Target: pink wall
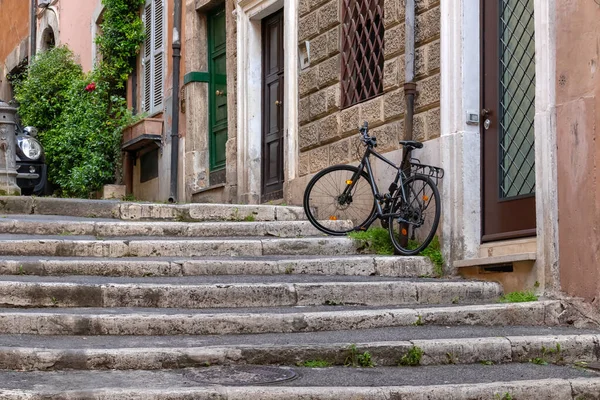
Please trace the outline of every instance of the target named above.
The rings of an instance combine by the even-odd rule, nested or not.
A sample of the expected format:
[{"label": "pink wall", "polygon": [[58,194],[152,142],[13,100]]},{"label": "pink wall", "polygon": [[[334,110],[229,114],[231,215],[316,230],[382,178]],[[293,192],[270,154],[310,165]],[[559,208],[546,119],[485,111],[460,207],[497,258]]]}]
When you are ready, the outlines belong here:
[{"label": "pink wall", "polygon": [[61,44],[66,44],[76,55],[85,72],[91,70],[93,66],[92,54],[93,42],[92,33],[93,16],[95,10],[100,0],[60,0],[58,4],[60,31],[59,35]]},{"label": "pink wall", "polygon": [[556,33],[557,47],[557,119],[559,218],[559,245],[561,280],[562,289],[569,294],[591,300],[600,297],[600,137],[600,46],[600,5],[590,0],[557,0],[557,29]]}]

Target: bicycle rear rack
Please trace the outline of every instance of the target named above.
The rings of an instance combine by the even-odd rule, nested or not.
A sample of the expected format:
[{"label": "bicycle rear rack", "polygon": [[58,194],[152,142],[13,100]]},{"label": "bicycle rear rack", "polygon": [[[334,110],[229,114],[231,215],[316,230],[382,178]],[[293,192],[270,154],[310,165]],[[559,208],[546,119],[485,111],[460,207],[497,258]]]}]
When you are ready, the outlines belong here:
[{"label": "bicycle rear rack", "polygon": [[410,174],[413,175],[417,174],[431,177],[435,184],[438,185],[440,180],[444,178],[444,171],[442,168],[424,164],[421,163],[419,159],[413,158],[410,161],[411,169]]}]

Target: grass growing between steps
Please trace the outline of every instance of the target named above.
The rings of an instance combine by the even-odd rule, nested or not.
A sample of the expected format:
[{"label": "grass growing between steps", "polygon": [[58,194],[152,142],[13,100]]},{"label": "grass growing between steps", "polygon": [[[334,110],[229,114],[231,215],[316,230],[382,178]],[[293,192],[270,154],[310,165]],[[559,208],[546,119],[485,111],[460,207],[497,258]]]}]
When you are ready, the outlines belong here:
[{"label": "grass growing between steps", "polygon": [[300,366],[308,368],[326,368],[331,366],[333,365],[329,362],[324,360],[309,360],[298,364]]},{"label": "grass growing between steps", "polygon": [[423,350],[417,346],[412,346],[409,350],[399,361],[399,366],[416,366],[420,365],[421,359],[423,355]]},{"label": "grass growing between steps", "polygon": [[538,297],[534,293],[533,291],[520,291],[509,293],[504,295],[499,298],[498,302],[503,303],[513,303],[530,302],[537,301]]},{"label": "grass growing between steps", "polygon": [[379,255],[394,255],[394,247],[389,236],[388,230],[376,226],[375,228],[371,228],[366,231],[357,231],[348,233],[348,236],[354,240],[359,242],[367,248]]},{"label": "grass growing between steps", "polygon": [[[375,227],[366,231],[350,232],[348,236],[378,255],[394,255],[394,247],[389,236],[389,231],[383,228]],[[438,236],[435,236],[429,246],[419,254],[430,259],[434,266],[434,272],[439,277],[443,276],[443,267],[444,261]],[[415,249],[417,244],[412,244]],[[412,245],[409,242],[409,248]]]}]

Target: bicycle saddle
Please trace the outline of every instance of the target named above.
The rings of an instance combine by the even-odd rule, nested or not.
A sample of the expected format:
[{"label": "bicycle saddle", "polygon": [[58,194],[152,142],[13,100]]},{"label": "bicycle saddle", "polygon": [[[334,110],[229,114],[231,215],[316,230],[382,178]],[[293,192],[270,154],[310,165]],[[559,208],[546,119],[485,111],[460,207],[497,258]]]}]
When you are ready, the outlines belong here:
[{"label": "bicycle saddle", "polygon": [[405,147],[408,147],[410,150],[415,149],[420,149],[424,147],[423,143],[416,141],[400,141],[399,143]]}]

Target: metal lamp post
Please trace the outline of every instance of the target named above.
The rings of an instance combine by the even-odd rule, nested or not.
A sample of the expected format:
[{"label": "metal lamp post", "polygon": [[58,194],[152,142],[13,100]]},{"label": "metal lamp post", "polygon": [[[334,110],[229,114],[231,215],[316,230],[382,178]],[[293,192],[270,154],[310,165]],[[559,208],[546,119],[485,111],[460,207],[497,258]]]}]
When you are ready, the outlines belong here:
[{"label": "metal lamp post", "polygon": [[15,117],[18,110],[0,99],[0,195],[20,195],[21,191],[16,182],[17,173],[16,168],[16,153],[15,149],[16,143],[16,124]]}]

